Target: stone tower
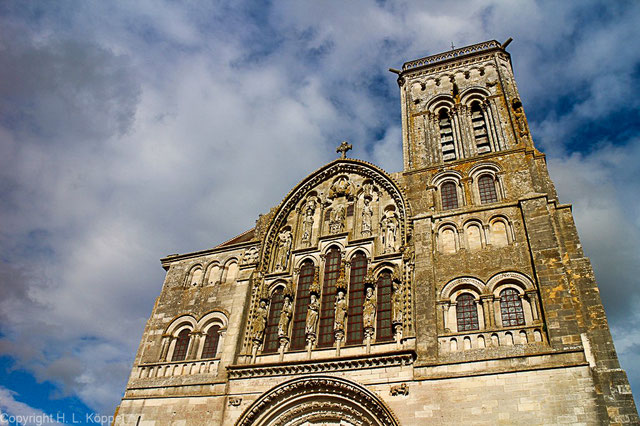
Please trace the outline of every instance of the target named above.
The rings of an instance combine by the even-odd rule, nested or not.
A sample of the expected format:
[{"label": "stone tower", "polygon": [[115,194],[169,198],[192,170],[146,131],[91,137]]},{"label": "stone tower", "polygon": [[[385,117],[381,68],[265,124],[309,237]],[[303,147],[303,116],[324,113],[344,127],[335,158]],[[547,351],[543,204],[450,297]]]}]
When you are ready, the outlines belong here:
[{"label": "stone tower", "polygon": [[161,259],[168,274],[145,330],[115,423],[142,425],[308,425],[321,424],[352,425],[638,423],[638,417],[625,372],[620,368],[589,260],[583,254],[569,205],[560,204],[546,168],[545,157],[533,145],[505,45],[490,41],[405,63],[397,72],[401,95],[404,171],[390,174],[369,163],[345,157],[350,145],[340,145],[341,157],[310,174],[249,231],[212,249]]}]

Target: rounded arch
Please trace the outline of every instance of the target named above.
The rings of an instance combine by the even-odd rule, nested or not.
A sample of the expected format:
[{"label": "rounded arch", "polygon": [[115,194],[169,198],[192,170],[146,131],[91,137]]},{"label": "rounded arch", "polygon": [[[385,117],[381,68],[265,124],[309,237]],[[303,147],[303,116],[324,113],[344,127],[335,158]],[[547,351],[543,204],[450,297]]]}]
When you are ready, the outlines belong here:
[{"label": "rounded arch", "polygon": [[319,259],[316,256],[308,254],[310,255],[305,255],[295,259],[294,268],[294,269],[298,269],[301,268],[304,263],[308,261],[312,263],[314,266],[318,264]]},{"label": "rounded arch", "polygon": [[469,171],[468,175],[470,176],[472,180],[476,180],[480,175],[485,173],[489,173],[495,176],[497,174],[502,172],[502,168],[495,163],[491,162],[482,162],[482,163],[474,165]]},{"label": "rounded arch", "polygon": [[309,193],[324,182],[333,180],[340,175],[357,175],[365,179],[371,179],[377,188],[386,192],[396,205],[400,238],[397,239],[404,245],[407,239],[407,231],[406,218],[411,216],[411,209],[406,196],[398,183],[383,170],[372,164],[359,160],[345,158],[332,161],[311,174],[291,190],[276,209],[266,231],[261,251],[262,264],[266,268],[271,265],[278,234],[282,228],[288,224],[289,215]]},{"label": "rounded arch", "polygon": [[399,421],[390,409],[377,395],[360,385],[339,377],[317,376],[312,376],[293,379],[276,386],[262,395],[247,408],[236,422],[236,426],[256,426],[301,424],[305,422],[321,421],[344,421],[348,424],[354,425],[363,423],[378,426],[399,426]]},{"label": "rounded arch", "polygon": [[326,245],[326,246],[322,247],[321,251],[322,255],[327,255],[331,250],[335,248],[336,249],[341,253],[341,257],[345,252],[345,247],[343,243],[338,241],[331,241],[331,242]]},{"label": "rounded arch", "polygon": [[476,278],[472,277],[460,277],[450,281],[445,285],[441,291],[441,299],[451,299],[454,294],[462,290],[467,289],[472,289],[476,292],[478,296],[485,293],[485,284],[480,280]]},{"label": "rounded arch", "polygon": [[239,271],[239,260],[235,255],[225,260],[224,265],[222,269],[221,282],[224,283],[232,281],[236,279]]},{"label": "rounded arch", "polygon": [[359,253],[363,254],[368,260],[372,258],[370,249],[366,247],[360,246],[352,248],[348,248],[345,257],[345,259],[349,262]]},{"label": "rounded arch", "polygon": [[176,317],[169,323],[165,329],[163,334],[175,336],[180,331],[186,327],[190,328],[192,330],[197,329],[198,322],[192,315],[188,314],[184,314]]},{"label": "rounded arch", "polygon": [[431,181],[430,186],[434,186],[439,187],[443,183],[450,180],[454,181],[458,185],[461,180],[462,180],[463,176],[460,172],[452,170],[444,171],[438,173],[432,177]]},{"label": "rounded arch", "polygon": [[461,94],[461,103],[465,105],[470,106],[473,101],[479,101],[482,103],[487,97],[491,95],[487,89],[480,86],[473,86],[465,89]]},{"label": "rounded arch", "polygon": [[220,262],[217,260],[213,260],[206,266],[206,270],[204,278],[206,284],[215,284],[221,281],[221,274],[222,270]]},{"label": "rounded arch", "polygon": [[221,327],[221,329],[226,329],[228,324],[228,314],[220,310],[215,310],[204,314],[198,322],[198,328],[204,331],[207,328],[214,324],[219,324]]},{"label": "rounded arch", "polygon": [[437,227],[439,233],[445,229],[451,229],[455,232],[459,234],[460,230],[458,226],[455,222],[447,221],[442,223]]},{"label": "rounded arch", "polygon": [[390,272],[393,277],[399,277],[399,269],[398,265],[391,262],[386,261],[376,265],[372,272],[372,275],[374,279],[374,282],[378,280],[379,276],[386,270]]},{"label": "rounded arch", "polygon": [[426,105],[426,109],[431,112],[435,114],[443,107],[450,109],[454,106],[454,101],[451,95],[447,94],[438,94],[427,100]]},{"label": "rounded arch", "polygon": [[283,289],[283,291],[287,289],[287,281],[283,279],[279,279],[274,281],[269,285],[269,293],[270,297],[274,295],[273,294],[279,287]]},{"label": "rounded arch", "polygon": [[187,274],[184,285],[187,287],[193,287],[197,286],[202,285],[202,282],[204,273],[202,264],[199,263],[192,266]]},{"label": "rounded arch", "polygon": [[534,283],[529,277],[522,273],[513,271],[514,272],[502,272],[495,275],[487,282],[487,289],[490,294],[498,295],[500,290],[504,288],[506,284],[511,284],[513,287],[518,288],[522,291],[530,290],[534,289]]}]

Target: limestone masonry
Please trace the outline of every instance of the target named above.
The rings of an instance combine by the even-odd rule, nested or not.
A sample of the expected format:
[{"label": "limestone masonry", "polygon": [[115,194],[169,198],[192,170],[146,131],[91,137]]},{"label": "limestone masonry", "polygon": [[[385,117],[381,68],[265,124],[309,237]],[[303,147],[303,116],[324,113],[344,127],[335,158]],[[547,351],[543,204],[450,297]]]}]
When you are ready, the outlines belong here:
[{"label": "limestone masonry", "polygon": [[345,156],[351,147],[345,142],[338,149],[340,157],[307,176],[269,213],[259,216],[254,228],[212,249],[162,258],[167,277],[146,326],[116,419],[117,425],[290,425],[565,424],[638,424],[639,420],[626,374],[620,367],[589,259],[584,256],[569,204],[560,204],[543,155],[534,147],[505,44],[490,41],[405,63],[397,73],[401,96],[404,171],[390,174],[371,164]]}]

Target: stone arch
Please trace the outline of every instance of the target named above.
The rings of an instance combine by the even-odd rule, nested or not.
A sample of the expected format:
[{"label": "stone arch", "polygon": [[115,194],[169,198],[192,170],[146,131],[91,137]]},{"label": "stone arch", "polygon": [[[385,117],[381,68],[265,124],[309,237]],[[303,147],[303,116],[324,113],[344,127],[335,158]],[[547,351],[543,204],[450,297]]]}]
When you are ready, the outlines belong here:
[{"label": "stone arch", "polygon": [[185,287],[189,288],[190,287],[196,287],[202,285],[203,275],[203,268],[201,264],[196,264],[190,268],[185,281]]},{"label": "stone arch", "polygon": [[448,94],[439,94],[434,96],[426,102],[426,109],[432,113],[436,113],[440,108],[445,107],[450,110],[454,106],[454,102],[452,97]]},{"label": "stone arch", "polygon": [[535,288],[532,280],[527,276],[521,273],[517,272],[502,272],[493,276],[487,283],[487,289],[490,294],[496,293],[496,292],[506,281],[517,285],[513,287],[519,287],[521,291],[533,290]]},{"label": "stone arch", "polygon": [[462,91],[461,96],[461,103],[465,105],[470,106],[471,102],[477,100],[483,102],[487,97],[491,96],[490,92],[486,89],[480,86],[472,86]]},{"label": "stone arch", "polygon": [[182,328],[188,327],[192,330],[197,329],[198,322],[191,314],[186,314],[174,318],[167,326],[163,334],[168,335],[176,335]]},{"label": "stone arch", "polygon": [[330,424],[343,425],[399,426],[399,422],[393,413],[380,398],[363,386],[342,378],[323,376],[312,376],[293,379],[276,386],[265,393],[246,409],[236,423],[236,426],[271,426],[298,425],[313,421],[322,421]]},{"label": "stone arch", "polygon": [[371,251],[368,247],[364,246],[358,246],[356,247],[349,247],[347,248],[347,252],[345,256],[345,258],[349,263],[355,255],[359,252],[363,252],[361,253],[366,257],[369,262],[373,257]]},{"label": "stone arch", "polygon": [[465,239],[465,244],[467,249],[472,251],[478,250],[482,248],[486,245],[486,241],[484,233],[484,228],[482,222],[479,220],[474,218],[466,221],[463,226]]},{"label": "stone arch", "polygon": [[513,227],[510,220],[506,216],[500,215],[492,217],[489,221],[489,242],[491,245],[499,247],[511,244],[514,240]]},{"label": "stone arch", "polygon": [[[404,193],[398,184],[388,174],[378,167],[364,161],[352,159],[338,159],[324,166],[311,174],[290,191],[277,208],[267,228],[261,250],[261,256],[263,268],[269,268],[272,264],[274,248],[278,233],[283,227],[287,226],[289,216],[306,196],[318,186],[326,181],[332,181],[341,175],[357,175],[365,179],[370,179],[376,187],[386,192],[395,204],[398,221],[399,236],[398,240],[401,246],[407,242],[407,229],[406,218],[411,216],[410,206]],[[268,269],[263,272],[269,273]]]},{"label": "stone arch", "polygon": [[461,288],[472,289],[476,292],[478,296],[486,293],[485,289],[486,287],[484,283],[480,280],[476,278],[472,277],[460,277],[450,281],[445,285],[441,291],[441,299],[449,300],[454,294],[456,292]]},{"label": "stone arch", "polygon": [[215,260],[210,262],[206,269],[205,278],[205,284],[213,284],[220,283],[221,279],[222,269],[219,261]]},{"label": "stone arch", "polygon": [[221,282],[224,283],[230,282],[236,279],[238,275],[239,269],[239,263],[237,257],[232,257],[225,261],[224,266],[222,269]]}]

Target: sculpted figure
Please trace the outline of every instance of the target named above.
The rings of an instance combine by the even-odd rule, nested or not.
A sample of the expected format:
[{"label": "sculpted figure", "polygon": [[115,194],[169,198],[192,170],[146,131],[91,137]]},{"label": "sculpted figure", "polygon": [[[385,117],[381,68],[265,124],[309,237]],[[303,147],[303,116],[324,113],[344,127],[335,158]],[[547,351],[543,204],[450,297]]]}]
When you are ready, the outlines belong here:
[{"label": "sculpted figure", "polygon": [[512,105],[516,122],[518,128],[519,134],[522,137],[526,136],[529,133],[525,115],[523,110],[522,105],[519,100],[514,100]]},{"label": "sculpted figure", "polygon": [[364,197],[364,204],[362,212],[362,236],[370,236],[372,229],[372,222],[373,210],[371,206],[371,201],[370,197]]},{"label": "sculpted figure", "polygon": [[313,215],[313,211],[306,210],[302,225],[302,242],[306,243],[310,243],[311,239],[312,231],[314,220]]},{"label": "sculpted figure", "polygon": [[343,204],[338,204],[331,212],[330,229],[330,233],[336,233],[341,232],[344,228],[344,221],[346,214],[345,208]]},{"label": "sculpted figure", "polygon": [[253,339],[257,341],[262,341],[264,334],[267,322],[267,318],[268,312],[266,302],[267,301],[261,300],[258,308],[256,311],[252,328],[253,333]]},{"label": "sculpted figure", "polygon": [[367,287],[366,292],[365,299],[363,305],[363,322],[364,328],[375,328],[376,322],[376,317],[377,303],[375,295],[372,287]]},{"label": "sculpted figure", "polygon": [[344,330],[345,321],[347,314],[347,303],[344,291],[340,290],[336,296],[335,307],[334,330]]},{"label": "sculpted figure", "polygon": [[293,307],[290,295],[285,295],[284,300],[282,308],[278,325],[278,337],[284,337],[288,336],[289,326],[293,311]]},{"label": "sculpted figure", "polygon": [[310,305],[309,303],[308,310],[305,325],[305,334],[315,334],[318,320],[320,304],[315,294],[311,294]]},{"label": "sculpted figure", "polygon": [[402,293],[398,281],[393,283],[392,306],[392,323],[397,324],[401,324],[403,321],[402,298]]},{"label": "sculpted figure", "polygon": [[398,221],[396,213],[392,210],[388,210],[385,215],[381,222],[382,234],[382,240],[385,253],[392,252],[396,251],[396,243],[398,227]]},{"label": "sculpted figure", "polygon": [[290,230],[282,230],[278,235],[278,254],[276,260],[276,270],[283,270],[287,269],[290,252],[292,240],[292,236]]}]

